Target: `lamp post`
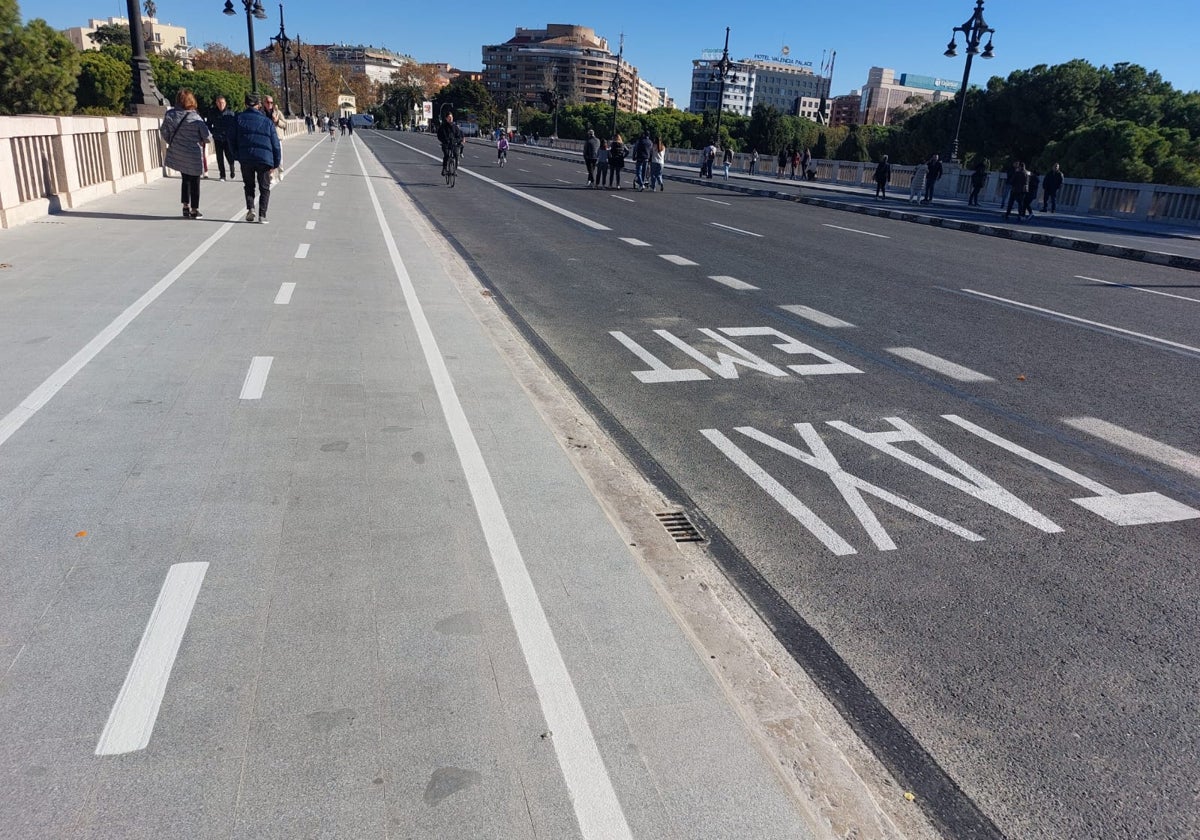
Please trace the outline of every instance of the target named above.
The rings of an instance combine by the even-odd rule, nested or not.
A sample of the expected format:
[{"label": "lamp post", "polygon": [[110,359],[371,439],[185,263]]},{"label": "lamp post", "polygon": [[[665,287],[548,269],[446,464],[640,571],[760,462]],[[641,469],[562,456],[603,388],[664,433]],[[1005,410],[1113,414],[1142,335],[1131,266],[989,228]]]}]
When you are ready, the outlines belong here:
[{"label": "lamp post", "polygon": [[717,142],[720,142],[720,132],[723,108],[723,98],[726,81],[736,84],[738,80],[737,74],[731,72],[734,62],[730,61],[728,48],[730,29],[727,26],[722,59],[710,68],[710,81],[719,81],[720,85],[717,107],[717,115],[716,132]]},{"label": "lamp post", "polygon": [[301,115],[307,115],[309,112],[305,109],[304,90],[304,73],[306,63],[301,54],[301,40],[298,34],[295,40],[297,46],[296,55],[292,60],[293,65],[297,68],[298,87],[300,99],[300,107]]},{"label": "lamp post", "polygon": [[[254,19],[265,20],[268,16],[259,0],[241,0],[246,13],[249,47],[251,86],[252,93],[257,94],[258,90],[253,22]],[[232,16],[236,14],[233,0],[226,0],[223,11],[225,15]]]},{"label": "lamp post", "polygon": [[[956,34],[960,32],[964,34],[967,51],[963,80],[959,93],[960,105],[956,128],[951,151],[951,161],[958,162],[959,135],[965,109],[969,77],[973,58],[978,53],[982,59],[990,59],[994,57],[992,38],[995,30],[988,26],[983,16],[984,0],[976,0],[976,7],[971,17],[960,26],[952,27],[952,37],[944,54],[949,59],[957,56]],[[988,41],[981,54],[979,46],[984,34],[988,34]]]},{"label": "lamp post", "polygon": [[621,88],[621,70],[623,59],[623,43],[624,37],[622,32],[620,35],[619,50],[613,80],[611,86],[611,91],[613,95],[613,113],[611,137],[615,139],[617,132],[618,105],[620,86]]},{"label": "lamp post", "polygon": [[290,101],[289,84],[287,68],[289,59],[291,39],[286,34],[284,23],[283,3],[280,3],[280,29],[279,34],[270,38],[280,47],[281,57],[281,67],[283,75],[284,99],[284,115],[289,118],[293,116],[290,108]]},{"label": "lamp post", "polygon": [[142,26],[141,12],[137,0],[127,0],[127,6],[132,52],[130,63],[132,74],[132,88],[128,112],[135,116],[161,116],[166,110],[166,100],[156,87],[149,61],[146,54]]}]

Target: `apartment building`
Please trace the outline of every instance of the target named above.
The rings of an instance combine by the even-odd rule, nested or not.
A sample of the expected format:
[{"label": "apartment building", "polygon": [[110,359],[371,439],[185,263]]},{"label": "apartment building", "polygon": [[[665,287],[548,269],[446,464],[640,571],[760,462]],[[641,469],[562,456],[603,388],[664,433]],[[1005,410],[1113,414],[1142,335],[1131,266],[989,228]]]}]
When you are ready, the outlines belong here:
[{"label": "apartment building", "polygon": [[821,99],[828,96],[830,79],[816,75],[809,64],[780,57],[757,56],[732,62],[724,86],[723,100],[717,69],[723,54],[721,50],[704,50],[699,59],[693,60],[692,86],[689,110],[698,113],[717,109],[719,99],[723,111],[750,116],[755,105],[762,104],[773,107],[783,113],[818,120]]},{"label": "apartment building", "polygon": [[[179,58],[185,69],[192,69],[191,54],[193,48],[187,39],[187,28],[163,22],[153,17],[142,17],[143,34],[147,50],[157,54],[172,54]],[[97,45],[89,36],[103,26],[112,25],[130,27],[129,18],[119,17],[111,17],[104,19],[89,19],[87,26],[73,27],[61,31],[79,50],[99,49]]]},{"label": "apartment building", "polygon": [[913,111],[913,105],[910,99],[923,103],[940,101],[953,98],[962,85],[958,81],[936,77],[904,73],[898,75],[890,68],[872,67],[869,72],[867,84],[861,89],[860,120],[862,124],[890,125],[900,116]]}]

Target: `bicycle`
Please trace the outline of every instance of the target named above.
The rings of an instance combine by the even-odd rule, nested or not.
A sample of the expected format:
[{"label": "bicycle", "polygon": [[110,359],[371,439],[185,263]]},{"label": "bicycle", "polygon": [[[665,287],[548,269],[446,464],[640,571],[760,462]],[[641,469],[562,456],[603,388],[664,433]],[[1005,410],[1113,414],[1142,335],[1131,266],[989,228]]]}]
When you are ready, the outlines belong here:
[{"label": "bicycle", "polygon": [[507,157],[507,150],[498,150],[498,158],[497,165],[501,167],[505,165]]},{"label": "bicycle", "polygon": [[453,188],[455,184],[458,166],[459,150],[455,149],[449,152],[446,156],[446,161],[443,169],[443,173],[446,183],[449,187]]}]

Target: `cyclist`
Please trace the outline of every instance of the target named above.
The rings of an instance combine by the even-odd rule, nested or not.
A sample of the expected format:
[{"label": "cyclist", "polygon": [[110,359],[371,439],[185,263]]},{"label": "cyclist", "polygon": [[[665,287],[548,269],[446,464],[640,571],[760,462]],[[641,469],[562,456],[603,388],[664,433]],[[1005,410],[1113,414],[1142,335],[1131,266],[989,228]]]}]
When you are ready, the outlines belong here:
[{"label": "cyclist", "polygon": [[503,166],[506,160],[507,153],[509,146],[509,142],[507,136],[501,132],[497,141],[498,161],[498,165]]},{"label": "cyclist", "polygon": [[452,153],[456,161],[460,155],[464,142],[464,136],[462,130],[454,123],[453,112],[448,112],[437,131],[437,137],[441,144],[443,153],[442,175],[446,174],[448,164]]}]

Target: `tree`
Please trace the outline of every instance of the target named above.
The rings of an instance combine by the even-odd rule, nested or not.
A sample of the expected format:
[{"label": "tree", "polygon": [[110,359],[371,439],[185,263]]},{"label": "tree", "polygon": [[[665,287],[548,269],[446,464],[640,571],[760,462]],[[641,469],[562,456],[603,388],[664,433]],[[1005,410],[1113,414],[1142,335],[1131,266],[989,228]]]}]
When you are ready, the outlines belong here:
[{"label": "tree", "polygon": [[89,39],[99,47],[121,44],[126,45],[131,45],[131,35],[129,27],[125,25],[107,23],[102,25],[88,35]]},{"label": "tree", "polygon": [[763,154],[776,154],[788,144],[789,132],[780,111],[771,106],[759,104],[754,106],[747,129],[746,140],[748,144]]},{"label": "tree", "polygon": [[441,89],[433,100],[435,121],[440,120],[443,106],[456,112],[456,120],[463,114],[469,114],[476,118],[481,126],[497,124],[496,106],[487,89],[479,82],[470,80],[465,77],[459,77]]},{"label": "tree", "polygon": [[145,0],[143,4],[143,8],[147,17],[152,18],[157,17],[157,7],[154,0]]},{"label": "tree", "polygon": [[235,53],[228,47],[222,44],[210,42],[203,45],[202,49],[193,56],[193,65],[196,70],[214,70],[238,73],[249,77],[249,59],[247,53]]},{"label": "tree", "polygon": [[70,114],[75,108],[75,92],[80,64],[79,53],[71,42],[41,19],[30,20],[23,28],[12,23],[7,11],[17,12],[15,3],[10,3],[0,14],[0,67],[0,114]]},{"label": "tree", "polygon": [[81,67],[76,92],[76,112],[95,114],[119,114],[123,112],[129,99],[131,84],[130,65],[105,52],[88,50],[80,54]]},{"label": "tree", "polygon": [[856,162],[865,162],[871,159],[867,141],[867,132],[858,125],[851,125],[847,134],[835,151],[835,159]]}]

